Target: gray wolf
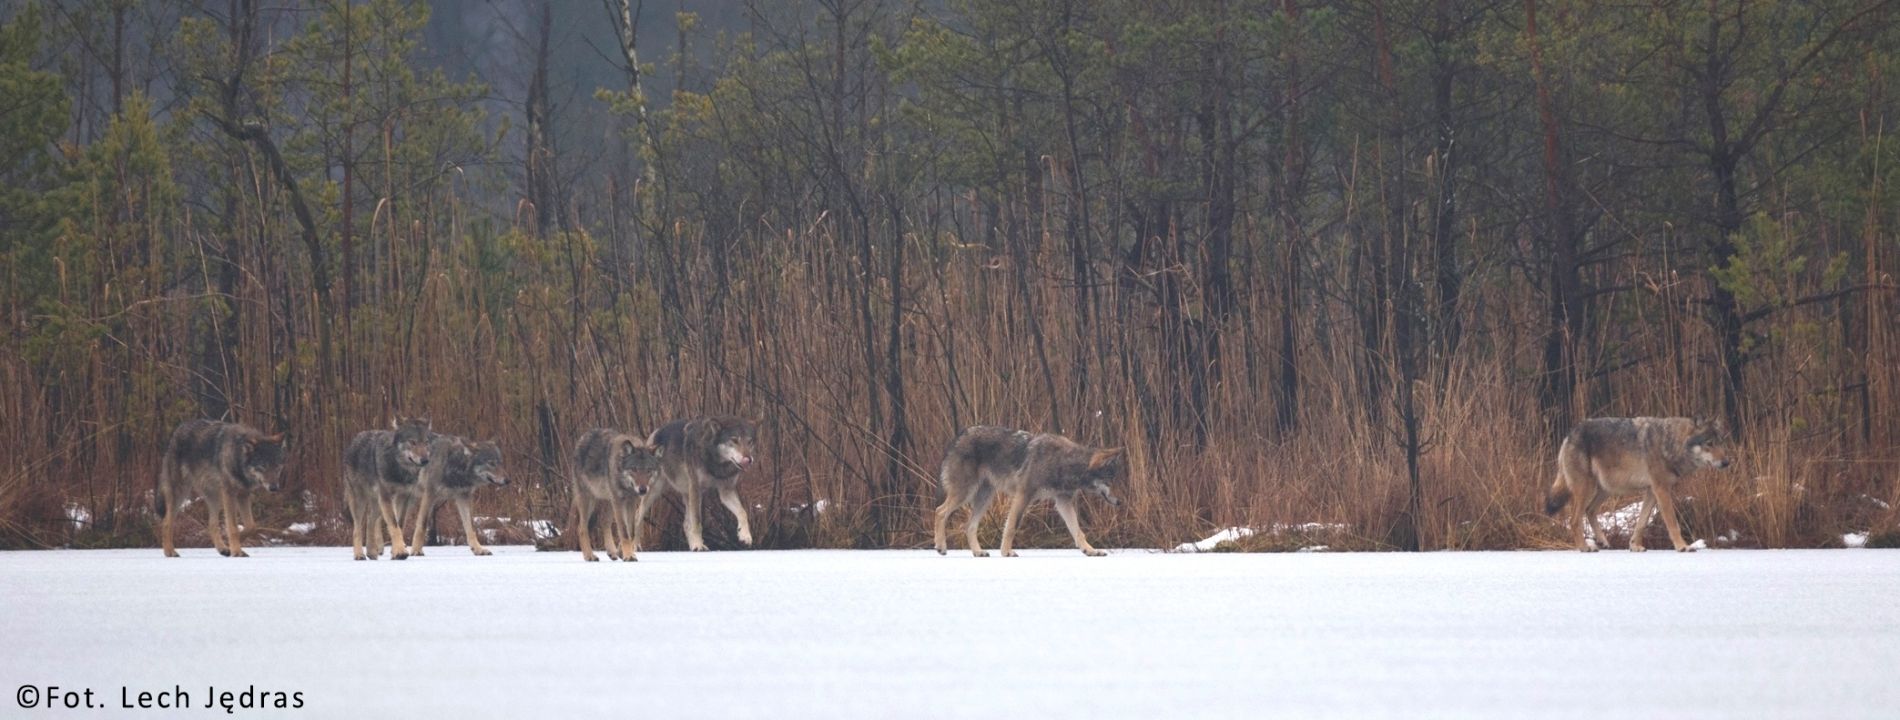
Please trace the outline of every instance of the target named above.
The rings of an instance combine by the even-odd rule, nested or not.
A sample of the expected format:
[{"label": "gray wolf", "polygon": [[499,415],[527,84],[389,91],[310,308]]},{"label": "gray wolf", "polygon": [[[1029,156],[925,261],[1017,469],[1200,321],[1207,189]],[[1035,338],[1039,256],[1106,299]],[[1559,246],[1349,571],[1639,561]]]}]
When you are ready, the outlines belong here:
[{"label": "gray wolf", "polygon": [[1127,467],[1123,448],[1096,449],[1055,434],[1034,434],[1010,428],[977,425],[963,430],[949,446],[939,474],[945,498],[936,511],[935,546],[940,555],[947,552],[945,533],[948,518],[959,506],[971,509],[965,530],[971,552],[978,557],[988,556],[978,543],[977,527],[996,491],[1013,495],[1001,537],[1001,556],[1013,557],[1013,534],[1030,502],[1051,499],[1081,552],[1093,557],[1107,554],[1090,545],[1078,522],[1076,505],[1079,494],[1089,492],[1100,496],[1113,507],[1121,505],[1109,485],[1124,475]]},{"label": "gray wolf", "polygon": [[358,560],[371,559],[364,552],[366,536],[376,555],[380,556],[382,543],[374,528],[379,516],[388,532],[392,559],[406,559],[409,553],[402,534],[401,512],[403,503],[420,495],[422,470],[430,464],[431,424],[427,418],[399,418],[392,421],[390,430],[369,430],[356,434],[343,453],[345,496],[352,518],[353,557]]},{"label": "gray wolf", "polygon": [[[434,434],[429,445],[429,461],[420,477],[420,497],[410,548],[412,557],[424,555],[426,521],[444,500],[454,500],[461,519],[466,541],[472,553],[479,557],[493,554],[482,545],[479,534],[472,524],[472,497],[476,488],[489,485],[507,486],[509,481],[502,467],[503,457],[497,442],[491,441],[475,442],[454,435]],[[409,505],[406,500],[399,503],[398,518],[403,517]],[[380,553],[380,542],[375,549]]]},{"label": "gray wolf", "polygon": [[1720,421],[1669,417],[1590,418],[1573,429],[1562,443],[1557,457],[1558,474],[1547,493],[1545,512],[1553,517],[1569,503],[1573,508],[1571,526],[1576,549],[1590,553],[1598,549],[1585,542],[1584,527],[1586,521],[1601,545],[1606,537],[1597,520],[1598,506],[1613,495],[1644,494],[1644,499],[1628,549],[1643,552],[1642,529],[1647,527],[1655,510],[1660,508],[1671,541],[1678,552],[1694,551],[1682,537],[1673,495],[1676,485],[1701,468],[1725,468],[1730,464],[1726,429]]},{"label": "gray wolf", "polygon": [[643,497],[634,515],[631,533],[632,548],[637,551],[645,517],[651,504],[669,488],[685,497],[684,532],[691,551],[705,551],[700,522],[702,494],[716,489],[722,502],[736,519],[738,539],[748,547],[753,542],[746,510],[736,491],[739,474],[752,463],[757,426],[751,421],[731,416],[717,416],[669,422],[650,435],[649,443],[660,451],[660,469],[648,494]]},{"label": "gray wolf", "polygon": [[241,545],[237,523],[241,521],[246,529],[255,528],[251,507],[251,493],[259,487],[272,492],[279,490],[286,458],[284,434],[267,435],[247,425],[199,419],[182,422],[174,431],[162,460],[155,495],[155,511],[161,519],[161,542],[165,557],[179,557],[174,545],[174,518],[184,502],[196,497],[205,498],[209,516],[207,528],[213,544],[222,556],[249,557]]},{"label": "gray wolf", "polygon": [[573,484],[574,526],[583,560],[593,562],[598,560],[593,551],[591,526],[603,508],[608,512],[604,529],[610,538],[607,546],[610,556],[617,560],[636,561],[635,544],[628,529],[635,526],[634,517],[639,500],[647,495],[653,478],[658,471],[665,450],[649,443],[647,439],[606,428],[595,428],[582,433],[576,446],[576,477]]}]

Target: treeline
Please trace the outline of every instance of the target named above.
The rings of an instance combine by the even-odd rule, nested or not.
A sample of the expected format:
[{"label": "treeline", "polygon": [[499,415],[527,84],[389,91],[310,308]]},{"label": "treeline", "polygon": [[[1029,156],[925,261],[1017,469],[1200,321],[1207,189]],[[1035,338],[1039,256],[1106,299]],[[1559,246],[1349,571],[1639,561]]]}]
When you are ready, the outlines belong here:
[{"label": "treeline", "polygon": [[[1600,414],[1723,417],[1740,439],[1738,469],[1697,477],[1683,502],[1690,535],[1732,545],[1809,546],[1838,543],[1842,531],[1892,531],[1900,488],[1900,374],[1896,277],[1900,37],[1895,0],[1660,0],[1656,2],[1333,0],[748,0],[740,26],[704,28],[692,6],[607,0],[578,21],[613,27],[614,85],[562,93],[549,49],[575,6],[506,0],[518,97],[426,61],[427,3],[74,0],[12,7],[0,32],[0,539],[12,546],[151,544],[150,490],[162,441],[181,419],[219,416],[290,434],[289,489],[259,511],[268,529],[316,521],[308,539],[341,538],[340,452],[351,434],[400,412],[429,415],[440,429],[502,442],[516,485],[481,501],[492,517],[565,521],[571,439],[597,424],[644,432],[675,416],[720,411],[762,420],[761,461],[742,487],[763,546],[921,546],[943,447],[962,425],[1004,423],[1130,448],[1129,503],[1084,511],[1102,545],[1170,546],[1227,525],[1334,524],[1333,547],[1427,549],[1559,546],[1561,532],[1539,512],[1557,442],[1576,420]],[[564,132],[581,115],[613,117],[605,136]],[[647,97],[653,77],[668,77],[671,98]],[[1067,541],[1050,517],[1027,529]]]}]

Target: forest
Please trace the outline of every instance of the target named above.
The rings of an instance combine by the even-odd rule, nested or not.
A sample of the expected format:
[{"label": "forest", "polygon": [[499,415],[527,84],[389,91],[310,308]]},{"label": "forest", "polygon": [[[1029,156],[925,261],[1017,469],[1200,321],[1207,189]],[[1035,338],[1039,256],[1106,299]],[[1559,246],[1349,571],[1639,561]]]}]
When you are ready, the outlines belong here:
[{"label": "forest", "polygon": [[[1559,548],[1568,536],[1542,509],[1559,442],[1584,417],[1718,417],[1732,430],[1735,466],[1694,476],[1679,499],[1688,533],[1719,547],[1836,547],[1848,531],[1900,543],[1900,192],[1900,142],[1885,139],[1900,110],[1900,0],[469,0],[14,0],[0,14],[0,547],[154,546],[152,486],[167,437],[184,419],[223,418],[289,436],[287,488],[258,501],[259,530],[284,542],[347,544],[340,457],[352,434],[406,414],[503,447],[514,484],[479,496],[479,514],[505,541],[534,542],[535,519],[567,527],[573,440],[592,426],[644,433],[677,416],[734,413],[760,422],[759,461],[740,485],[761,547],[924,547],[945,447],[963,426],[995,423],[1128,449],[1122,507],[1084,504],[1084,522],[1103,547],[1169,547],[1229,526],[1263,528],[1239,550]],[[1053,514],[1031,513],[1027,543],[1068,546]],[[710,515],[708,542],[734,548],[730,517]],[[682,547],[675,522],[657,545]]]}]

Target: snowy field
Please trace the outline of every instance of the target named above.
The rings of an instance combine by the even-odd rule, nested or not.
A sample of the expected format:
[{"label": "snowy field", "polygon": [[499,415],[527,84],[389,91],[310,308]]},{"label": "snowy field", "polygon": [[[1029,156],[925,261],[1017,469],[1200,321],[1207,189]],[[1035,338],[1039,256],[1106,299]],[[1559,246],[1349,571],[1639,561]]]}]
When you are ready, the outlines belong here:
[{"label": "snowy field", "polygon": [[[207,689],[302,692],[303,709],[263,715],[303,717],[984,717],[1261,717],[1892,718],[1900,700],[1900,553],[1867,550],[1674,552],[1195,555],[1124,551],[1093,560],[1073,551],[1031,551],[1019,560],[912,551],[646,553],[637,564],[582,563],[576,554],[506,547],[483,559],[451,546],[405,562],[352,563],[347,549],[258,547],[250,559],[228,560],[200,548],[169,562],[157,550],[0,552],[0,684],[92,688],[101,710],[35,710],[34,717],[137,715],[120,707],[122,692],[185,690],[200,718]],[[26,716],[17,697],[0,703],[0,717]]]}]

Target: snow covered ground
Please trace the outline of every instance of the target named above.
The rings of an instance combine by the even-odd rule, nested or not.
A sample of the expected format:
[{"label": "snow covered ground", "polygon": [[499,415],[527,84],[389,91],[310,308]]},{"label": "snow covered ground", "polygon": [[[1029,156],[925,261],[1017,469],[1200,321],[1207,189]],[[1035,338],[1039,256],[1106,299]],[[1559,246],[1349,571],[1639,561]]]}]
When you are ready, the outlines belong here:
[{"label": "snow covered ground", "polygon": [[[449,547],[403,562],[352,563],[346,549],[258,547],[250,559],[228,560],[200,548],[168,561],[157,550],[0,552],[0,684],[88,688],[117,716],[121,692],[185,690],[200,709],[205,687],[302,692],[301,717],[893,717],[1672,717],[1891,717],[1900,703],[1900,554],[1877,551],[1707,551],[1699,553],[1168,554],[1131,550],[1091,559],[1072,551],[1029,551],[1019,560],[912,551],[645,553],[638,564],[582,563],[576,555],[505,546],[486,559]],[[0,716],[18,716],[17,698],[0,702]],[[62,717],[100,712],[59,710],[34,716]]]}]

